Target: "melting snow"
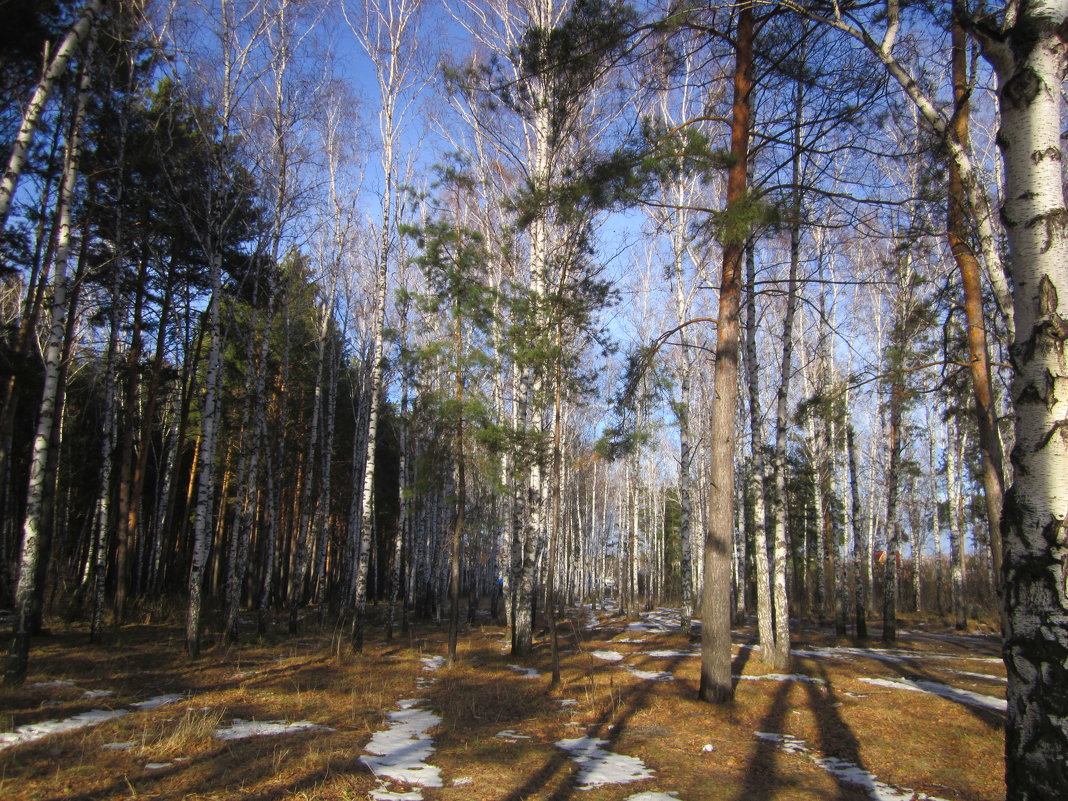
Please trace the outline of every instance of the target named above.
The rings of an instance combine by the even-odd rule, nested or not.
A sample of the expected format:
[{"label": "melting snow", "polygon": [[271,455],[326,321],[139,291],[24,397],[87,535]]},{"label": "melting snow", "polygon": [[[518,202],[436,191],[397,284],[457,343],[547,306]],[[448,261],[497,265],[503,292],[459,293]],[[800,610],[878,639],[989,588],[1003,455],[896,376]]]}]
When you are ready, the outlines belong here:
[{"label": "melting snow", "polygon": [[624,657],[619,653],[615,651],[601,650],[596,650],[591,652],[592,655],[606,661],[614,662],[621,661]]},{"label": "melting snow", "polygon": [[660,793],[662,792],[642,792],[628,797],[625,801],[679,801],[676,792]]},{"label": "melting snow", "polygon": [[224,740],[234,740],[252,737],[265,736],[273,736],[314,730],[327,731],[334,731],[331,728],[306,721],[301,721],[290,723],[281,720],[269,721],[247,721],[236,718],[231,721],[228,727],[217,728],[213,733],[214,738]]},{"label": "melting snow", "polygon": [[528,668],[517,665],[509,664],[508,668],[520,674],[525,678],[536,678],[542,675],[540,672],[533,668]]},{"label": "melting snow", "polygon": [[126,741],[124,742],[117,742],[107,743],[102,746],[103,749],[117,751],[130,750],[137,744],[133,741]]},{"label": "melting snow", "polygon": [[470,777],[459,777],[453,779],[452,784],[454,786],[465,786],[473,784],[473,779]]},{"label": "melting snow", "polygon": [[997,711],[1007,711],[1007,702],[1002,699],[973,692],[937,682],[917,680],[899,679],[861,678],[863,682],[875,685],[905,690],[932,694],[952,700]]},{"label": "melting snow", "polygon": [[957,670],[948,670],[953,674],[976,679],[992,681],[996,682],[1007,683],[1007,678],[1003,676],[992,675],[974,672]]},{"label": "melting snow", "polygon": [[512,730],[504,730],[497,733],[495,736],[502,739],[531,739],[529,735],[525,735]]},{"label": "melting snow", "polygon": [[444,657],[437,655],[422,657],[419,661],[424,665],[423,670],[426,671],[435,671],[443,667],[446,661]]},{"label": "melting snow", "polygon": [[772,674],[754,675],[736,675],[731,678],[743,680],[766,680],[782,682],[785,681],[793,681],[806,682],[816,684],[825,685],[826,681],[822,679],[800,674],[788,674],[770,673]]},{"label": "melting snow", "polygon": [[556,702],[558,704],[562,707],[568,707],[577,706],[578,702],[574,699],[557,699]]},{"label": "melting snow", "polygon": [[94,699],[106,697],[114,695],[114,691],[108,690],[87,690],[83,692],[83,697],[87,699]]},{"label": "melting snow", "polygon": [[777,743],[781,749],[787,752],[806,756],[822,768],[840,780],[864,787],[873,801],[945,801],[938,798],[906,788],[898,788],[876,779],[873,774],[853,763],[834,757],[821,756],[809,749],[805,741],[787,734],[756,732],[756,736],[762,740]]},{"label": "melting snow", "polygon": [[64,720],[53,720],[21,726],[10,732],[0,733],[0,751],[18,745],[38,740],[53,734],[64,733],[91,726],[128,714],[126,710],[92,710]]},{"label": "melting snow", "polygon": [[967,661],[1002,664],[1003,659],[997,658],[942,654],[926,652],[908,651],[900,649],[872,649],[841,646],[837,647],[819,647],[808,649],[791,649],[791,655],[814,658],[836,658],[865,657],[888,662],[896,662],[902,660],[934,660]]},{"label": "melting snow", "polygon": [[653,778],[653,772],[640,759],[607,751],[602,747],[608,744],[607,740],[589,737],[558,740],[556,745],[571,754],[571,759],[581,766],[577,779],[580,789],[585,790],[608,784],[621,784]]},{"label": "melting snow", "polygon": [[383,786],[370,791],[369,796],[376,801],[422,801],[422,794],[418,791],[392,791]]},{"label": "melting snow", "polygon": [[151,710],[173,703],[184,700],[185,696],[180,694],[167,694],[151,698],[144,701],[132,704],[133,707],[140,710]]},{"label": "melting snow", "polygon": [[655,650],[649,651],[642,653],[658,658],[679,658],[690,657],[698,655],[699,651],[684,651],[665,649],[659,649]]},{"label": "melting snow", "polygon": [[[372,756],[362,755],[359,760],[368,767],[378,779],[388,778],[411,785],[427,787],[443,787],[440,769],[425,762],[433,751],[433,741],[425,732],[442,722],[441,717],[417,706],[426,699],[406,699],[398,702],[399,709],[390,711],[387,716],[389,728],[375,733],[364,749]],[[422,799],[421,793],[384,795],[390,791],[380,788],[373,797],[377,799],[399,798],[404,799]]]},{"label": "melting snow", "polygon": [[52,681],[38,682],[33,683],[29,686],[37,688],[59,687],[74,686],[75,682],[72,680],[50,680]]},{"label": "melting snow", "polygon": [[163,763],[149,763],[144,766],[148,770],[160,770],[169,767],[173,764],[169,762]]},{"label": "melting snow", "polygon": [[639,678],[644,680],[659,681],[671,681],[675,678],[670,672],[664,671],[645,671],[628,666],[623,666],[627,671]]}]

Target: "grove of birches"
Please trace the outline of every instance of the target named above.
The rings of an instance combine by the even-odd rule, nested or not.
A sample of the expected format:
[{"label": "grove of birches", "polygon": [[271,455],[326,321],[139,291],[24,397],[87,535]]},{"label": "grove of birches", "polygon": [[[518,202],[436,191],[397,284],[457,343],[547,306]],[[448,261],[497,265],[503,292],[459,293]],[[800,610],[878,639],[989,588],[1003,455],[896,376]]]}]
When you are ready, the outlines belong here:
[{"label": "grove of birches", "polygon": [[53,620],[80,622],[101,646],[115,627],[156,613],[182,617],[189,659],[218,644],[307,626],[309,614],[334,621],[349,659],[358,660],[370,625],[390,636],[419,620],[447,626],[451,660],[462,620],[480,606],[508,626],[517,656],[568,606],[613,596],[624,612],[670,603],[702,643],[700,699],[731,701],[730,625],[754,613],[764,661],[786,668],[792,618],[833,626],[839,638],[895,640],[899,614],[929,613],[1000,627],[1007,675],[1006,782],[1010,799],[1064,799],[1068,781],[1068,319],[1068,232],[1063,151],[1068,0],[734,0],[19,0],[0,4],[0,142],[6,166],[0,187],[0,604],[11,611],[5,681],[17,686],[31,668],[34,637]]}]

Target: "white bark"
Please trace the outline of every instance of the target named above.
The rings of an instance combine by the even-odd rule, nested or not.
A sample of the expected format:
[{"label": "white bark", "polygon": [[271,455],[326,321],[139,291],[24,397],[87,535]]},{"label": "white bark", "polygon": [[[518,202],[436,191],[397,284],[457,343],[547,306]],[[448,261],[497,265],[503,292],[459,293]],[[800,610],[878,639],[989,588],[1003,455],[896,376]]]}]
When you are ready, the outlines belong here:
[{"label": "white bark", "polygon": [[1068,215],[1063,178],[1062,130],[1068,0],[1040,0],[1010,5],[1001,33],[982,35],[983,53],[996,69],[1001,120],[1000,142],[1005,176],[1005,200],[1002,213],[1011,255],[1016,334],[1011,354],[1015,373],[1012,388],[1016,439],[1011,456],[1015,480],[1005,499],[1002,523],[1004,546],[1004,652],[1007,671],[1006,783],[1008,799],[1052,799],[1063,796],[1068,758],[1068,605],[1068,325]]},{"label": "white bark", "polygon": [[28,662],[29,632],[35,599],[41,589],[38,585],[38,558],[41,548],[41,538],[46,535],[41,529],[43,505],[45,501],[47,467],[56,408],[63,390],[60,385],[61,361],[67,320],[69,284],[68,272],[73,246],[72,211],[82,149],[82,133],[88,100],[97,27],[90,24],[86,60],[79,83],[70,138],[67,144],[58,201],[56,244],[52,274],[52,294],[48,333],[43,356],[44,370],[42,394],[31,460],[15,599],[17,608],[13,636],[4,678],[8,684],[21,684],[25,677]]},{"label": "white bark", "polygon": [[4,173],[0,181],[0,232],[5,230],[13,198],[31,146],[46,105],[55,83],[65,72],[81,45],[95,28],[94,22],[103,10],[103,0],[90,0],[82,10],[77,20],[51,58],[22,117],[21,123]]}]

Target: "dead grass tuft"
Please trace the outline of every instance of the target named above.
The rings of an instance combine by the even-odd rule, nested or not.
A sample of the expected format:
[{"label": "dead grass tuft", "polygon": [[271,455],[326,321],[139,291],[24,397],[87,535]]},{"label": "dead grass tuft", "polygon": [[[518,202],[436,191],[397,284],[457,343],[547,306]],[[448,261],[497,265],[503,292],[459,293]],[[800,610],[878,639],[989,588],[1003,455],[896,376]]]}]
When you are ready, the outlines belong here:
[{"label": "dead grass tuft", "polygon": [[203,748],[206,743],[210,743],[213,732],[223,724],[227,709],[221,708],[187,708],[177,719],[161,717],[157,720],[152,720],[145,724],[139,746],[142,755],[156,759],[187,757],[192,753]]}]

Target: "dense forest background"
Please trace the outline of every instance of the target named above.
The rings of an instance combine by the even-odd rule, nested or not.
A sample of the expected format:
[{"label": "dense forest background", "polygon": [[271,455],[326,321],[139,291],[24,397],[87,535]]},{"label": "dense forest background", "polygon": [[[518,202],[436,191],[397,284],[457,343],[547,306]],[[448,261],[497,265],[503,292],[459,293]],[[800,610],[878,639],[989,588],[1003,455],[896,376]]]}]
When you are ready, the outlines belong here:
[{"label": "dense forest background", "polygon": [[[50,618],[87,622],[94,640],[127,621],[182,613],[190,656],[198,655],[206,632],[229,641],[281,626],[294,633],[308,613],[339,621],[359,652],[370,605],[390,636],[417,616],[450,621],[452,656],[460,618],[482,605],[511,626],[513,651],[529,651],[537,615],[610,593],[625,611],[667,602],[702,620],[709,661],[720,621],[757,612],[768,659],[789,661],[789,616],[806,616],[862,639],[875,618],[889,642],[900,610],[996,622],[1015,574],[1002,532],[1041,530],[1063,573],[1063,530],[1023,521],[1035,506],[1003,495],[1014,477],[1038,475],[1008,463],[1029,394],[1013,386],[1037,352],[1058,359],[1048,387],[1063,383],[1063,322],[1055,310],[1064,260],[1041,280],[1025,281],[1016,230],[1048,228],[1044,253],[1064,236],[1054,216],[1014,217],[1005,196],[1013,177],[1007,108],[1030,109],[998,49],[1026,19],[1054,20],[1041,2],[975,11],[965,3],[650,3],[632,6],[605,0],[369,0],[326,4],[296,0],[31,0],[1,7],[0,142],[11,156],[1,189],[0,605],[15,610],[8,680],[25,675],[29,639]],[[1052,388],[1042,401],[1051,442],[1063,422],[1063,399]],[[1063,478],[1047,481],[1052,520],[1063,519]],[[713,701],[716,667],[706,661],[701,693]],[[1061,351],[1030,338],[1050,330]]]}]

